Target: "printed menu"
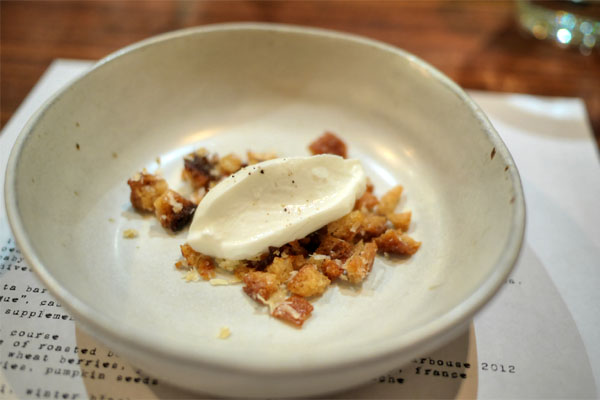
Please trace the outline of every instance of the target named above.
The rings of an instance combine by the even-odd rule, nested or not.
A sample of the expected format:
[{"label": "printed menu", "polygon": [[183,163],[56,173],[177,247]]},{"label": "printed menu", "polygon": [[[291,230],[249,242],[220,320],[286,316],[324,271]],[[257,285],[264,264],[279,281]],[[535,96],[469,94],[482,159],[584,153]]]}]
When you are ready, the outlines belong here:
[{"label": "printed menu", "polygon": [[[600,302],[600,214],[591,215],[600,199],[600,165],[583,103],[577,99],[471,92],[496,127],[514,157],[522,177],[528,210],[526,237],[520,259],[498,295],[477,316],[464,334],[442,348],[417,358],[358,387],[325,397],[332,398],[597,398],[600,379],[600,342],[597,338],[600,322],[597,306]],[[160,377],[147,374],[80,329],[70,315],[39,281],[23,257],[9,230],[2,196],[0,204],[0,399],[85,399],[198,398],[204,395],[184,391],[166,384]],[[10,148],[26,121],[49,96],[90,67],[92,61],[58,60],[53,63],[0,135],[0,184],[4,184],[4,174]]]}]

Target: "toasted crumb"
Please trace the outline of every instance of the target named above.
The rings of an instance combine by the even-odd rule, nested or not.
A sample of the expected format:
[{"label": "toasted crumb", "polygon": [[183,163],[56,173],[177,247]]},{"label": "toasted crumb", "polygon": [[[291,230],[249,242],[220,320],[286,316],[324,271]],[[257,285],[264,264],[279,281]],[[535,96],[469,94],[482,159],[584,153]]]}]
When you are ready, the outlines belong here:
[{"label": "toasted crumb", "polygon": [[152,212],[155,210],[154,203],[164,192],[168,190],[168,186],[165,180],[154,175],[143,172],[137,174],[127,182],[131,189],[130,200],[133,207],[139,211]]},{"label": "toasted crumb", "polygon": [[369,239],[381,235],[386,229],[386,224],[387,220],[384,216],[376,215],[370,212],[364,212],[360,210],[356,210],[337,220],[327,225],[327,231],[330,235],[348,242],[355,243],[362,239]]},{"label": "toasted crumb", "polygon": [[301,327],[305,321],[309,318],[313,310],[313,307],[305,298],[295,295],[288,298],[277,306],[272,312],[272,316],[297,326],[297,327]]},{"label": "toasted crumb", "polygon": [[395,228],[400,230],[405,233],[409,228],[411,222],[412,214],[410,210],[406,212],[398,213],[391,213],[387,215],[388,220],[393,224]]},{"label": "toasted crumb", "polygon": [[248,165],[252,165],[261,162],[277,158],[277,154],[272,152],[265,152],[261,153],[249,151],[247,151]]},{"label": "toasted crumb", "polygon": [[221,327],[219,333],[217,337],[220,339],[226,339],[230,337],[231,336],[231,332],[229,328],[227,327]]},{"label": "toasted crumb", "polygon": [[[204,280],[208,280],[215,277],[216,275],[214,270],[215,268],[212,258],[200,253],[195,251],[189,244],[185,244],[180,246],[182,255],[185,259],[188,267],[194,268],[200,275]],[[178,262],[175,267],[178,267]]]},{"label": "toasted crumb", "polygon": [[309,264],[305,264],[298,272],[287,284],[287,289],[292,293],[304,297],[308,297],[320,295],[327,289],[331,282],[326,276],[321,273],[315,265]]},{"label": "toasted crumb", "polygon": [[133,229],[126,229],[123,233],[123,237],[127,239],[132,239],[138,237],[139,234],[137,230]]},{"label": "toasted crumb", "polygon": [[243,281],[244,277],[249,273],[253,271],[245,265],[241,265],[234,270],[234,275],[237,280],[242,281]]},{"label": "toasted crumb", "polygon": [[344,271],[338,263],[332,260],[325,260],[321,266],[321,270],[325,276],[326,276],[331,280],[329,281],[333,281],[342,275],[343,271]]},{"label": "toasted crumb", "polygon": [[354,209],[357,210],[367,211],[372,211],[379,203],[379,201],[375,195],[368,191],[364,191],[366,192],[356,201]]},{"label": "toasted crumb", "polygon": [[376,244],[380,251],[398,255],[412,255],[420,248],[421,243],[415,240],[406,234],[389,229],[382,235],[375,239]]},{"label": "toasted crumb", "polygon": [[154,201],[155,214],[162,226],[175,232],[181,230],[191,222],[194,213],[196,209],[196,205],[171,189],[169,189]]},{"label": "toasted crumb", "polygon": [[359,242],[356,246],[353,254],[343,266],[346,272],[346,276],[351,283],[360,283],[365,279],[371,270],[377,251],[377,245],[372,242],[365,244],[363,242]]},{"label": "toasted crumb", "polygon": [[234,154],[229,154],[219,160],[218,166],[221,174],[226,175],[226,176],[234,173],[241,169],[243,164],[240,158]]},{"label": "toasted crumb", "polygon": [[339,259],[344,261],[351,256],[353,247],[352,244],[353,243],[340,239],[328,234],[323,236],[320,243],[318,248],[315,251],[315,253],[328,256],[332,259]]},{"label": "toasted crumb", "polygon": [[389,191],[381,197],[379,205],[377,208],[377,212],[381,215],[387,215],[394,212],[394,211],[397,206],[403,191],[403,187],[399,185],[389,190]]},{"label": "toasted crumb", "polygon": [[346,144],[338,137],[334,133],[330,132],[326,132],[314,141],[309,145],[309,149],[313,155],[322,154],[331,154],[338,155],[344,158],[348,157],[347,156],[347,151]]},{"label": "toasted crumb", "polygon": [[366,192],[373,193],[374,191],[374,186],[371,180],[367,176],[366,188]]},{"label": "toasted crumb", "polygon": [[290,278],[291,274],[294,270],[292,261],[289,257],[287,258],[276,257],[271,264],[267,267],[266,271],[272,273],[276,275],[279,282],[281,283],[285,282]]},{"label": "toasted crumb", "polygon": [[279,283],[276,275],[268,272],[253,271],[246,274],[243,278],[245,285],[243,289],[245,293],[257,302],[265,303],[271,296],[271,295],[277,291]]},{"label": "toasted crumb", "polygon": [[184,159],[184,169],[182,172],[182,179],[189,182],[195,190],[203,187],[207,190],[211,182],[219,179],[221,177],[210,173],[215,170],[219,161],[217,155],[209,156],[207,149],[201,148],[195,152],[187,155]]}]

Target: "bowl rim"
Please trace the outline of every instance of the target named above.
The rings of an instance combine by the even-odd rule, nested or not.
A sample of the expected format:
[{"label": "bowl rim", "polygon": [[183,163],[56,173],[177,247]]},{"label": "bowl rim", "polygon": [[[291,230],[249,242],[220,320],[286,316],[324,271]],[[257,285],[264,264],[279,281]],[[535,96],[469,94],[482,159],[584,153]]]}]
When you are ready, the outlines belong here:
[{"label": "bowl rim", "polygon": [[[525,203],[521,180],[513,159],[504,143],[480,107],[453,81],[437,69],[413,54],[388,44],[353,34],[318,28],[275,23],[244,22],[206,25],[178,30],[154,36],[119,49],[100,60],[89,70],[61,89],[43,104],[28,121],[18,136],[9,156],[4,187],[7,216],[15,239],[25,258],[38,277],[49,290],[86,330],[104,342],[104,338],[142,353],[152,353],[183,365],[205,365],[216,370],[238,371],[250,375],[282,375],[301,372],[319,373],[341,367],[359,366],[405,356],[413,349],[424,349],[434,339],[468,322],[498,291],[507,278],[518,259],[523,242],[525,230]],[[475,291],[450,311],[401,336],[341,355],[333,359],[322,359],[317,362],[299,362],[291,358],[281,364],[268,365],[239,358],[218,355],[201,347],[192,349],[173,343],[166,343],[151,334],[118,324],[107,316],[98,312],[75,296],[59,283],[44,266],[27,234],[21,219],[16,194],[16,173],[21,152],[30,133],[48,109],[67,91],[94,71],[118,58],[155,44],[186,36],[230,30],[247,30],[280,32],[306,35],[353,42],[394,54],[407,60],[417,68],[428,72],[432,78],[456,95],[470,110],[477,119],[482,131],[509,168],[507,172],[514,191],[514,210],[510,224],[510,234],[492,271]]]}]

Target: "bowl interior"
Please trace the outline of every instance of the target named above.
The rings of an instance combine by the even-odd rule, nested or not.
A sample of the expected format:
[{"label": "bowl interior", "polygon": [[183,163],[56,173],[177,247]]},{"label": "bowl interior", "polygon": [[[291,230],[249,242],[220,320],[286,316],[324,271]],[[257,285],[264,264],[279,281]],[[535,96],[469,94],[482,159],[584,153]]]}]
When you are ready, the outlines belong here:
[{"label": "bowl interior", "polygon": [[[489,124],[458,89],[425,64],[398,51],[367,41],[303,30],[238,28],[191,31],[160,38],[108,59],[62,93],[31,124],[14,163],[12,222],[42,279],[85,325],[103,327],[105,334],[130,337],[141,343],[203,359],[216,359],[242,366],[300,367],[353,360],[411,344],[421,336],[433,336],[475,310],[498,287],[499,277],[508,273],[505,250],[521,226],[514,226],[521,210],[518,176],[508,153]],[[187,283],[174,267],[186,234],[167,234],[154,218],[139,215],[130,207],[127,179],[142,168],[160,169],[172,188],[181,188],[182,156],[200,146],[220,154],[271,151],[286,155],[308,155],[307,144],[326,130],[334,131],[348,143],[350,156],[361,160],[379,195],[398,183],[406,189],[399,209],[413,210],[412,236],[424,244],[414,257],[394,261],[379,256],[368,279],[359,290],[339,285],[315,301],[313,316],[300,331],[273,319],[243,293],[240,285],[214,287],[206,282]],[[216,338],[220,328],[227,326],[233,334],[225,341]],[[137,239],[123,239],[126,228],[140,231]]]}]

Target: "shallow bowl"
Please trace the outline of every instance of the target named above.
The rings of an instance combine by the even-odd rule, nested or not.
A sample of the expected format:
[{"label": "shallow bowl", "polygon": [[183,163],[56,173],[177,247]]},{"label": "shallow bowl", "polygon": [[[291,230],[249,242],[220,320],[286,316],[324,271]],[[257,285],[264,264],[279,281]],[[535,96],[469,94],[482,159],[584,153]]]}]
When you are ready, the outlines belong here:
[{"label": "shallow bowl", "polygon": [[[524,230],[524,202],[518,172],[505,146],[478,106],[452,81],[418,58],[394,47],[355,36],[316,29],[264,24],[227,24],[183,30],[151,38],[110,55],[46,103],[25,127],[11,154],[6,178],[6,203],[13,232],[21,250],[42,281],[86,330],[144,370],[181,387],[220,395],[243,396],[306,396],[358,385],[454,338],[502,285],[518,256]],[[300,330],[272,318],[235,285],[215,287],[205,282],[187,283],[173,266],[186,233],[167,234],[153,218],[139,215],[130,208],[127,179],[142,168],[161,170],[171,186],[181,188],[182,156],[200,146],[219,152],[274,151],[282,155],[306,155],[308,143],[326,130],[334,131],[348,143],[350,157],[360,159],[380,195],[395,184],[402,184],[406,190],[400,208],[413,210],[412,236],[424,244],[412,258],[400,260],[377,258],[371,275],[359,290],[338,286],[314,301],[315,313]],[[122,236],[125,229],[137,229],[139,238],[127,240]],[[232,334],[227,340],[217,339],[220,327],[228,327]]]}]

